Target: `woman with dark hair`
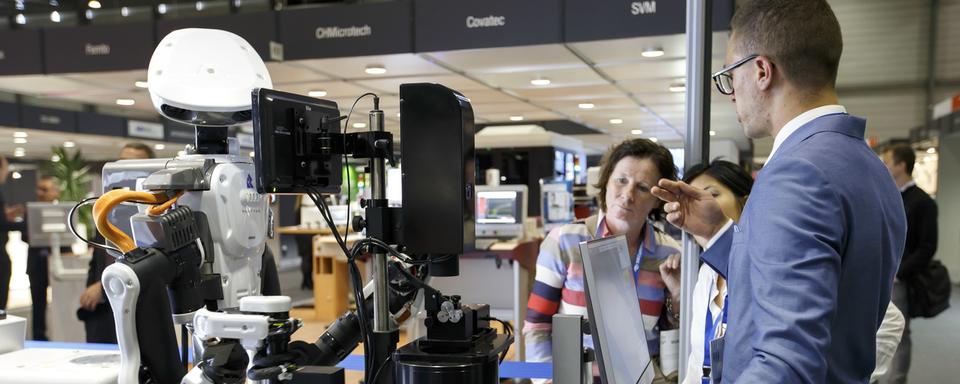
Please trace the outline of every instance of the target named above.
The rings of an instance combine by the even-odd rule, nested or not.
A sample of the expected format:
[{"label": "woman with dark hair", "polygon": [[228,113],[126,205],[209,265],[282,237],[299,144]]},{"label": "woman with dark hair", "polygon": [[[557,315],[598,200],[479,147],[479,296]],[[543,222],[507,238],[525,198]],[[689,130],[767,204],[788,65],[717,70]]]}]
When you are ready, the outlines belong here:
[{"label": "woman with dark hair", "polygon": [[[625,235],[633,266],[636,291],[644,321],[640,326],[644,328],[650,354],[655,357],[659,354],[659,329],[675,327],[678,318],[671,303],[679,296],[668,296],[659,269],[660,264],[670,256],[679,255],[680,247],[672,238],[654,228],[652,223],[662,215],[662,203],[649,191],[661,178],[676,179],[676,171],[671,154],[666,148],[646,139],[631,139],[612,147],[602,159],[599,184],[600,213],[580,222],[564,225],[551,231],[542,242],[537,262],[536,280],[528,302],[526,319],[523,329],[526,345],[526,360],[536,362],[550,361],[552,354],[551,346],[552,316],[557,313],[588,316],[584,294],[583,271],[579,242],[616,235]],[[592,346],[592,339],[588,336],[583,339],[586,346]],[[659,364],[654,364],[660,377]]]}]

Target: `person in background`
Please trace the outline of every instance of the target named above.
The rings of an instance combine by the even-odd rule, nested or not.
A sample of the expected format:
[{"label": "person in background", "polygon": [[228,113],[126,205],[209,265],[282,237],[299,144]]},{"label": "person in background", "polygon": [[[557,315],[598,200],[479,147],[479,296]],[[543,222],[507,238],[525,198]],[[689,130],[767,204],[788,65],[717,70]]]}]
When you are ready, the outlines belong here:
[{"label": "person in background", "polygon": [[[6,310],[9,293],[9,286],[12,274],[12,265],[11,260],[6,250],[6,244],[8,240],[8,232],[15,231],[25,232],[25,223],[15,221],[22,216],[24,211],[22,206],[7,207],[4,194],[0,190],[0,310]],[[9,165],[5,156],[0,155],[0,185],[5,184],[8,175]]]},{"label": "person in background", "polygon": [[912,176],[917,155],[909,144],[896,144],[884,149],[882,159],[894,180],[901,193],[905,210],[907,225],[906,243],[894,282],[893,295],[893,302],[903,313],[908,315],[903,336],[893,360],[893,366],[885,382],[892,384],[901,384],[906,382],[910,365],[912,344],[909,326],[909,313],[908,286],[913,278],[930,264],[937,249],[938,241],[938,208],[936,203],[927,193],[917,186]]},{"label": "person in background", "polygon": [[[676,180],[676,171],[671,153],[665,148],[647,139],[631,139],[610,148],[602,161],[601,174],[597,187],[601,190],[598,196],[601,209],[598,215],[553,229],[542,242],[537,260],[536,277],[529,299],[523,333],[526,344],[526,360],[534,362],[550,361],[552,357],[551,335],[553,315],[558,313],[588,316],[584,291],[583,267],[579,245],[581,241],[619,235],[626,235],[636,291],[644,323],[635,325],[644,328],[650,354],[656,358],[659,353],[660,329],[675,328],[678,323],[678,296],[668,295],[659,272],[659,265],[670,256],[680,254],[680,245],[667,235],[655,229],[653,222],[662,216],[661,203],[650,191],[660,178]],[[658,363],[654,365],[658,382],[664,381]],[[588,347],[593,347],[592,337],[586,336],[583,344]]]},{"label": "person in background", "polygon": [[[722,313],[727,310],[725,303],[727,294],[726,287],[726,280],[706,264],[701,264],[692,299],[693,310],[691,326],[690,351],[684,384],[693,384],[702,383],[704,368],[711,366],[707,353],[707,342],[723,335],[725,325],[722,322]],[[724,215],[736,222],[740,222],[740,217],[753,185],[753,179],[743,168],[731,162],[720,160],[715,160],[708,164],[697,164],[686,171],[683,180],[691,186],[708,192],[716,199]],[[895,305],[888,305],[884,319],[877,333],[876,367],[871,377],[871,382],[875,382],[887,372],[904,328],[904,316]],[[678,291],[680,284],[679,258],[673,256],[660,266],[662,279],[672,292]],[[695,236],[696,240],[701,247],[706,245],[707,239]]]},{"label": "person in background", "polygon": [[[47,289],[49,285],[49,256],[52,250],[48,247],[32,247],[28,247],[26,272],[29,278],[32,308],[32,340],[47,341],[46,332]],[[50,176],[43,176],[38,180],[36,188],[36,201],[50,203],[56,202],[60,196],[60,188],[56,180]],[[69,247],[63,247],[60,252],[69,252]],[[24,242],[30,243],[29,237],[24,236]],[[26,220],[31,219],[26,216]]]},{"label": "person in background", "polygon": [[[86,290],[81,294],[79,301],[81,307],[77,315],[85,322],[86,340],[91,343],[108,343],[113,344],[117,343],[114,321],[110,305],[106,298],[101,282],[102,275],[107,266],[113,263],[114,257],[99,249],[94,249],[93,256],[89,265]],[[144,159],[154,158],[154,151],[148,146],[142,143],[128,143],[121,149],[119,160]],[[102,243],[106,241],[99,233],[93,242]]]}]

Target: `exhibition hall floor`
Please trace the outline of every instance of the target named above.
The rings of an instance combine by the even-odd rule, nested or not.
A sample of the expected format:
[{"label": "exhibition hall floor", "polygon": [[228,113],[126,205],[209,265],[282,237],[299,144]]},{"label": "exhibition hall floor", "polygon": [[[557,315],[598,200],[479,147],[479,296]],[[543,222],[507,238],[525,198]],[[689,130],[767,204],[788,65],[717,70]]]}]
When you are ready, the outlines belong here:
[{"label": "exhibition hall floor", "polygon": [[957,347],[960,343],[960,334],[956,328],[960,321],[960,286],[955,286],[951,298],[951,307],[933,319],[914,319],[911,325],[913,340],[913,352],[911,368],[908,379],[909,383],[944,383],[955,382],[958,369],[955,363],[957,359]]}]

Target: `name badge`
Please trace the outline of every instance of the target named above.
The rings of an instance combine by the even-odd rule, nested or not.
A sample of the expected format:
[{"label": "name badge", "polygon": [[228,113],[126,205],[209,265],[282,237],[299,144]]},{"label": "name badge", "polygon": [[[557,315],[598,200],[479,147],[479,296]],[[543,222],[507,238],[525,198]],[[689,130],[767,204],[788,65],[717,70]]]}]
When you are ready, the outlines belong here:
[{"label": "name badge", "polygon": [[712,383],[717,384],[721,383],[723,364],[723,354],[725,337],[718,337],[710,342],[710,349],[711,369],[710,374],[712,381]]}]

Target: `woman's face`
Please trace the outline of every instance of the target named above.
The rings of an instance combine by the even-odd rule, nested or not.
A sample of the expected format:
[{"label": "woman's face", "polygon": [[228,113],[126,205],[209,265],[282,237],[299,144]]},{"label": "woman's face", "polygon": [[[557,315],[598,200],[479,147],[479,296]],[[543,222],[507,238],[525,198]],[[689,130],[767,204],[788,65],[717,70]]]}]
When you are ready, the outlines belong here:
[{"label": "woman's face", "polygon": [[650,189],[657,184],[661,176],[655,164],[649,159],[641,159],[634,157],[625,157],[617,162],[606,185],[605,201],[606,199],[605,215],[610,230],[616,234],[626,233],[631,229],[639,230],[644,224],[647,217],[652,210],[659,206],[660,200],[650,193]]},{"label": "woman's face", "polygon": [[741,210],[740,202],[737,196],[726,186],[707,174],[702,174],[691,181],[690,185],[696,188],[702,189],[710,193],[717,201],[723,213],[728,217],[735,221],[739,221]]}]

